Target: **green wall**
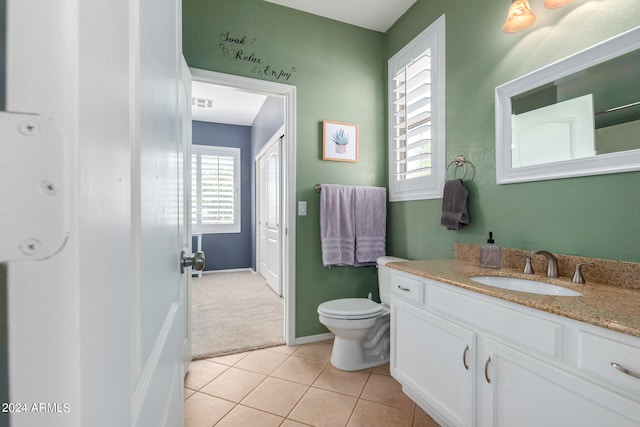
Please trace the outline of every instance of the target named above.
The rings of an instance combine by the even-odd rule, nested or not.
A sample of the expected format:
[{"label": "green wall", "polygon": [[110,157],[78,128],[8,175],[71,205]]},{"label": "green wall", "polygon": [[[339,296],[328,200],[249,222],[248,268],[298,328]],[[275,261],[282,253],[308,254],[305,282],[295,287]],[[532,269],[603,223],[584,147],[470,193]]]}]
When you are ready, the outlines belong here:
[{"label": "green wall", "polygon": [[[295,85],[297,96],[296,186],[298,199],[308,201],[308,216],[297,217],[296,268],[296,337],[328,332],[318,321],[317,306],[328,299],[356,296],[365,296],[371,291],[377,296],[377,274],[375,268],[334,267],[330,269],[322,268],[319,233],[319,194],[312,189],[316,183],[332,183],[386,186],[385,113],[385,81],[384,34],[359,28],[258,0],[225,1],[213,0],[183,0],[183,49],[188,65],[192,67]],[[322,119],[359,124],[359,163],[322,161]],[[243,49],[243,57],[253,53],[264,61],[257,66],[249,61],[233,60],[222,56],[220,35],[227,30],[235,38],[246,36],[245,43],[233,47]],[[259,68],[266,66],[292,73],[288,80],[259,75]],[[231,43],[224,45],[229,50]]]},{"label": "green wall", "polygon": [[520,33],[506,34],[501,31],[509,2],[490,0],[469,0],[452,2],[444,0],[419,0],[386,34],[387,59],[442,14],[446,14],[446,42],[447,162],[460,153],[468,159],[471,178],[464,181],[469,190],[470,227],[459,231],[448,231],[439,225],[441,200],[392,203],[389,212],[390,253],[415,259],[451,257],[453,242],[483,243],[489,230],[493,231],[497,243],[507,247],[527,249],[546,249],[552,252],[600,258],[640,262],[640,173],[636,172],[506,185],[495,184],[495,161],[494,88],[506,82],[634,27],[640,25],[640,2],[633,0],[606,2],[594,0],[577,0],[562,9],[546,10],[540,0],[531,0],[530,4],[538,17],[534,26]]},{"label": "green wall", "polygon": [[[317,319],[316,305],[329,299],[377,293],[376,271],[372,268],[321,268],[319,232],[319,195],[312,190],[315,183],[336,183],[386,186],[386,60],[442,14],[446,13],[447,43],[447,162],[459,154],[467,156],[469,172],[465,183],[470,192],[470,226],[460,231],[448,231],[439,225],[441,200],[398,202],[389,205],[388,254],[416,259],[452,257],[453,242],[482,243],[489,230],[494,231],[497,243],[508,247],[528,249],[543,248],[558,253],[640,262],[640,222],[636,218],[640,208],[640,172],[497,186],[495,180],[494,87],[640,24],[640,3],[636,0],[617,0],[615,10],[609,1],[577,0],[563,9],[545,10],[541,0],[530,0],[539,20],[532,29],[509,35],[501,31],[509,2],[490,0],[419,0],[385,35],[257,0],[183,0],[184,53],[189,66],[294,85],[297,89],[297,200],[308,201],[308,217],[297,217],[296,290],[296,336],[300,337],[327,332]],[[359,163],[321,161],[321,120],[333,120],[359,124],[360,134]],[[271,70],[291,73],[288,79],[258,73],[268,65]],[[224,32],[245,42],[234,45],[221,39]],[[233,49],[241,49],[246,60],[231,60]],[[251,62],[260,57],[262,64]]]}]

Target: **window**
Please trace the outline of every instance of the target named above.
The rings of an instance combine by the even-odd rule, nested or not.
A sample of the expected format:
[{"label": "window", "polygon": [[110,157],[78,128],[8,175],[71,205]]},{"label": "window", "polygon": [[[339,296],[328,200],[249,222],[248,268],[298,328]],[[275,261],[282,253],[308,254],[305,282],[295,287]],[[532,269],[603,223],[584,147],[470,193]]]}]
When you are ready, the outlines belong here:
[{"label": "window", "polygon": [[194,233],[229,233],[240,232],[240,149],[197,145],[193,145],[192,154],[192,224]]},{"label": "window", "polygon": [[445,171],[445,18],[443,15],[389,60],[388,65],[389,139],[389,184],[391,201],[430,199],[442,197]]}]

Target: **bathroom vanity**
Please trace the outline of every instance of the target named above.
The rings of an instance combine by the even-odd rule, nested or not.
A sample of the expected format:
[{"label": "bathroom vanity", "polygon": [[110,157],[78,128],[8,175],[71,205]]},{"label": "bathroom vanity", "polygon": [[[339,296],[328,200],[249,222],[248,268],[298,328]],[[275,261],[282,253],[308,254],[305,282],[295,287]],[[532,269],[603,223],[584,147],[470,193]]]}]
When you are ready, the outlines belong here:
[{"label": "bathroom vanity", "polygon": [[[402,385],[405,393],[442,425],[463,426],[640,426],[640,316],[638,306],[640,291],[633,289],[589,286],[575,287],[584,295],[577,297],[538,295],[492,288],[472,281],[468,277],[489,273],[470,262],[446,260],[412,261],[392,264],[391,333],[391,373]],[[500,269],[492,274],[507,274]]]}]

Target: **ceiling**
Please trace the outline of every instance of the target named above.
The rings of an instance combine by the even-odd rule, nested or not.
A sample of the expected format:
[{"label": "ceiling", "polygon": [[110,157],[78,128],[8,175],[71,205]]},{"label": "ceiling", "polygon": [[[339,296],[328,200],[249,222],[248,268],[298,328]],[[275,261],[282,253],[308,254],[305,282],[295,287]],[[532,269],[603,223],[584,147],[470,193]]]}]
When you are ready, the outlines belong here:
[{"label": "ceiling", "polygon": [[298,0],[264,0],[266,1],[310,13],[372,30],[382,32],[386,32],[417,0],[324,0],[320,1]]},{"label": "ceiling", "polygon": [[[386,32],[417,0],[324,0],[320,1],[298,0],[263,0],[276,4],[372,30]],[[264,95],[255,94],[231,88],[198,82],[192,82],[192,120],[247,126],[251,126],[266,99]]]},{"label": "ceiling", "polygon": [[251,126],[256,116],[259,112],[267,97],[264,95],[252,93],[233,88],[194,81],[192,84],[192,118],[193,120],[245,126]]}]

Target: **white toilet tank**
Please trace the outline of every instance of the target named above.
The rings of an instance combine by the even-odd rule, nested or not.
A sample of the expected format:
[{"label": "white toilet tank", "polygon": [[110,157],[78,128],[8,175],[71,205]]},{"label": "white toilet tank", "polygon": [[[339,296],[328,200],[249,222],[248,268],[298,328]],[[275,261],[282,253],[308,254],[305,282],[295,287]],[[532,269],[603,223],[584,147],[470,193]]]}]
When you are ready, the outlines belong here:
[{"label": "white toilet tank", "polygon": [[390,279],[391,275],[390,269],[386,267],[386,264],[392,262],[397,262],[408,261],[405,259],[389,256],[384,256],[377,259],[379,291],[380,299],[382,303],[388,306],[390,305],[391,287]]}]

